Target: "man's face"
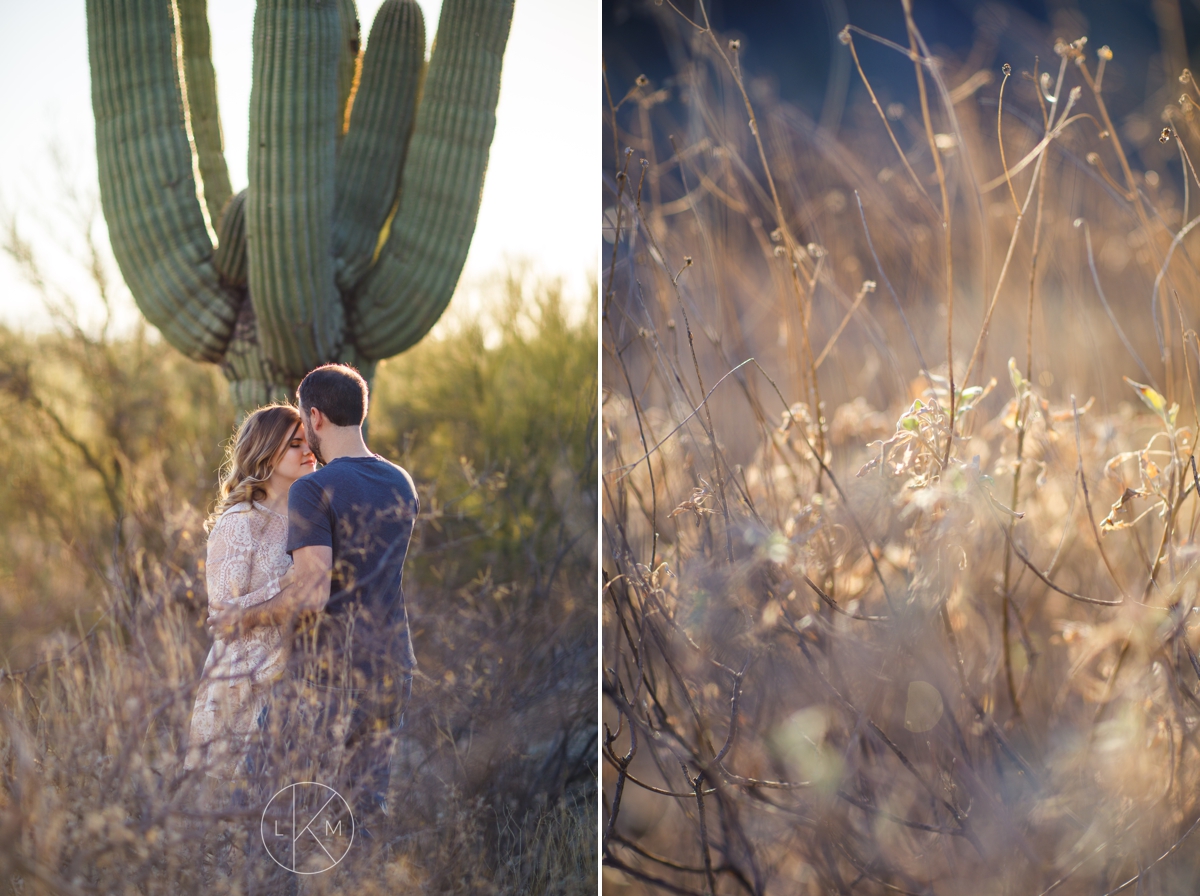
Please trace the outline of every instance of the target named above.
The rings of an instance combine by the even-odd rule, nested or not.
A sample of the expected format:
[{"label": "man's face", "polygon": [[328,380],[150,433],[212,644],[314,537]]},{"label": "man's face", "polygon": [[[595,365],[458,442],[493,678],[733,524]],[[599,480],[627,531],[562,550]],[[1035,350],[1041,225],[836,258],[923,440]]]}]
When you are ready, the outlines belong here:
[{"label": "man's face", "polygon": [[301,406],[300,413],[302,418],[305,435],[309,448],[320,464],[325,465],[326,461],[322,455],[320,441],[319,437],[313,428],[309,410]]}]

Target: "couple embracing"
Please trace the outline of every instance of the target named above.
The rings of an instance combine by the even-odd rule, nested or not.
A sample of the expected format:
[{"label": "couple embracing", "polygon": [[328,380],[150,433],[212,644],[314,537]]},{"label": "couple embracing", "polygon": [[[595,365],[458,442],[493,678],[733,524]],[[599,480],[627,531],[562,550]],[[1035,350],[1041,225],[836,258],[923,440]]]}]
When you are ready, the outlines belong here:
[{"label": "couple embracing", "polygon": [[203,770],[212,788],[226,782],[235,793],[256,789],[255,783],[319,780],[303,773],[332,775],[359,819],[386,808],[390,756],[409,696],[415,664],[402,590],[402,570],[419,505],[412,479],[404,469],[370,452],[361,431],[368,407],[368,386],[356,370],[345,365],[326,365],[308,373],[297,390],[298,408],[283,403],[260,408],[245,417],[231,446],[209,530],[206,570],[210,630],[214,636],[194,705],[185,766]]}]

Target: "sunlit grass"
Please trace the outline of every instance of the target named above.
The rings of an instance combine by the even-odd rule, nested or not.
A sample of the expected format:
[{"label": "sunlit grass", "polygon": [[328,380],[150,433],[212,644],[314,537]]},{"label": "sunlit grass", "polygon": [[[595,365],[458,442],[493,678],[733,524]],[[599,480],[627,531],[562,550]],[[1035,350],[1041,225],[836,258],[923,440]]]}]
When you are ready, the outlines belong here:
[{"label": "sunlit grass", "polygon": [[[1187,249],[1186,152],[1199,148],[1190,74],[1180,88],[1192,98],[1164,111],[1165,141],[1133,145],[1107,112],[1101,74],[1113,54],[1053,40],[996,71],[950,58],[919,66],[928,114],[915,86],[871,82],[880,99],[851,107],[836,141],[747,75],[739,44],[663,8],[660,24],[687,48],[672,79],[606,97],[606,236],[613,266],[603,274],[604,421],[604,884],[612,893],[1031,893],[1190,892],[1196,888],[1200,772],[1196,548],[1195,396],[1200,368],[1194,326],[1198,277]],[[854,30],[842,41],[862,58],[860,84],[886,49]],[[917,27],[885,36],[925,57]],[[1001,81],[1004,92],[1004,171],[996,128]]]}]

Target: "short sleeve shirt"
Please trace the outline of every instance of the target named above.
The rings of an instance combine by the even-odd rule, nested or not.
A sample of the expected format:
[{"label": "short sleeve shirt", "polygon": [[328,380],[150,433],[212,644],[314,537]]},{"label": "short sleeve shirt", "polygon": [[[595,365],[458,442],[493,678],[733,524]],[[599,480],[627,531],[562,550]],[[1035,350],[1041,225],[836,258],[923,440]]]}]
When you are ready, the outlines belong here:
[{"label": "short sleeve shirt", "polygon": [[353,667],[370,671],[381,662],[411,670],[416,664],[409,632],[402,585],[403,566],[420,504],[410,475],[401,467],[375,455],[368,457],[339,457],[310,475],[296,480],[289,491],[288,507],[289,525],[287,553],[306,546],[327,546],[332,549],[333,569],[330,599],[317,626],[337,640],[336,650],[353,649]]}]

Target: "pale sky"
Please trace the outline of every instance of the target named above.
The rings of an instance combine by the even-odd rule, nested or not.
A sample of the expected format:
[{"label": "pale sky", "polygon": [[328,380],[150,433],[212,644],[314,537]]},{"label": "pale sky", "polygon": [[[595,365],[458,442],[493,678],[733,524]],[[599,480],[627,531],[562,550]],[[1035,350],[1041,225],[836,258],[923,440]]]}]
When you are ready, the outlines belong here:
[{"label": "pale sky", "polygon": [[[568,295],[581,306],[596,270],[595,236],[601,208],[591,179],[600,166],[600,133],[592,105],[600,86],[599,0],[517,0],[505,57],[495,131],[477,227],[452,310],[474,306],[488,276],[504,269],[506,259],[527,259],[536,274],[562,278]],[[65,249],[79,251],[63,181],[85,201],[98,195],[84,0],[0,0],[0,213],[11,210],[51,278],[77,298],[86,317],[99,305],[84,273]],[[254,0],[209,0],[208,6],[227,164],[235,192],[245,187]],[[0,255],[0,322],[27,330],[44,327],[48,318],[8,257]],[[440,0],[417,0],[425,13],[428,44],[435,36]],[[381,0],[359,0],[358,7],[365,40]],[[135,312],[122,283],[119,312],[126,321]],[[96,235],[108,250],[102,221]]]}]

